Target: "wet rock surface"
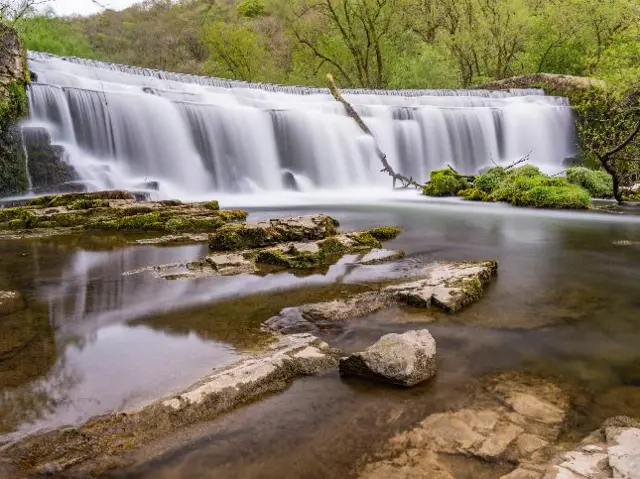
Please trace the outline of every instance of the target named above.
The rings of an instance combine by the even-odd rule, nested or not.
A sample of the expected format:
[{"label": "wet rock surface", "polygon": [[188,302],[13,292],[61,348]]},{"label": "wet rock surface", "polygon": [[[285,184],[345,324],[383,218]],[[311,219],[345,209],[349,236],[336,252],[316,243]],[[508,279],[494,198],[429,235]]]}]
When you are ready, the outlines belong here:
[{"label": "wet rock surface", "polygon": [[433,377],[437,372],[436,357],[436,343],[429,331],[425,330],[411,331],[401,334],[388,334],[362,352],[358,352],[340,360],[340,373],[344,376],[358,376],[377,380],[401,386],[410,387]]},{"label": "wet rock surface", "polygon": [[15,291],[0,291],[0,316],[10,314],[24,307],[24,303],[22,297],[20,293]]},{"label": "wet rock surface", "polygon": [[431,269],[426,271],[426,278],[421,280],[389,287],[384,290],[385,294],[398,301],[412,306],[425,307],[435,306],[447,312],[456,312],[480,298],[485,288],[497,272],[497,262],[492,261],[484,262],[470,262],[434,264]]},{"label": "wet rock surface", "polygon": [[544,475],[544,479],[574,479],[591,478],[596,479],[613,478],[636,479],[640,478],[640,420],[621,416],[607,419],[600,430],[596,431],[584,439],[574,450],[560,454],[552,460]]},{"label": "wet rock surface", "polygon": [[500,470],[499,464],[510,464],[512,470],[522,467],[518,474],[538,474],[538,476],[516,475],[506,475],[511,479],[518,477],[540,477],[553,450],[553,444],[558,438],[568,413],[570,402],[569,395],[558,386],[539,377],[514,373],[502,373],[484,379],[471,393],[465,403],[453,410],[430,415],[412,429],[398,434],[391,439],[377,458],[362,467],[359,478],[399,478],[420,477],[455,478],[468,469],[458,469],[452,458],[458,457],[484,464],[496,464],[496,471]]},{"label": "wet rock surface", "polygon": [[417,279],[395,285],[382,288],[379,292],[365,293],[350,298],[283,309],[278,315],[268,319],[264,324],[267,329],[284,333],[310,331],[335,327],[340,321],[364,316],[392,305],[404,305],[425,308],[435,307],[446,312],[456,312],[480,298],[492,279],[497,273],[497,261],[483,261],[479,262],[432,263],[414,270],[410,274],[426,276],[426,279]]},{"label": "wet rock surface", "polygon": [[116,466],[126,465],[125,454],[154,440],[166,437],[180,429],[211,419],[238,406],[255,400],[267,394],[283,390],[298,377],[322,373],[338,366],[338,355],[327,344],[308,334],[281,336],[267,351],[221,368],[179,393],[139,407],[126,413],[111,414],[94,419],[79,427],[60,429],[31,437],[10,446],[2,452],[13,477],[29,477],[40,474],[61,474],[80,477],[92,476]]}]

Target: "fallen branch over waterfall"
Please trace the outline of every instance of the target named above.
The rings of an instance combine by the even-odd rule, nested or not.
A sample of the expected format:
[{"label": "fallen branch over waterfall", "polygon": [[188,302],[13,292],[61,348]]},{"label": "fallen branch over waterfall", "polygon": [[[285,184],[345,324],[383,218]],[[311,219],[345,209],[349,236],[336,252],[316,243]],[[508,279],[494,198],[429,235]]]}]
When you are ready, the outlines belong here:
[{"label": "fallen branch over waterfall", "polygon": [[381,172],[386,172],[393,178],[393,187],[396,188],[396,182],[399,180],[403,188],[411,187],[421,188],[425,185],[419,183],[412,178],[395,172],[388,162],[385,154],[380,148],[374,136],[371,131],[355,110],[342,96],[334,82],[333,76],[329,73],[327,76],[329,88],[333,97],[344,106],[346,112],[358,125],[363,132],[371,137],[373,140],[376,153],[383,165]]}]

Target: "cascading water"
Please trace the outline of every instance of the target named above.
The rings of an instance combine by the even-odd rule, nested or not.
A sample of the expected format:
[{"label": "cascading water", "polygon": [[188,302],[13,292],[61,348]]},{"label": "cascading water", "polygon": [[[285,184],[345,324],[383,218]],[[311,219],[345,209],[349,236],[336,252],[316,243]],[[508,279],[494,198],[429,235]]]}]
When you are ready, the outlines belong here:
[{"label": "cascading water", "polygon": [[[379,172],[380,166],[370,138],[365,136],[324,89],[255,84],[157,71],[31,52],[28,66],[37,79],[30,87],[31,123],[48,128],[53,142],[66,148],[69,160],[85,182],[95,188],[130,188],[147,180],[158,181],[164,194],[185,198],[215,193],[232,193],[290,189],[345,189],[361,187],[390,188],[389,178]],[[365,119],[396,170],[420,180],[426,180],[430,171],[450,165],[469,175],[493,163],[508,163],[529,153],[532,163],[558,167],[563,159],[574,154],[573,117],[566,99],[544,96],[542,90],[518,90],[507,92],[448,90],[373,91],[345,90],[345,96]]]}]

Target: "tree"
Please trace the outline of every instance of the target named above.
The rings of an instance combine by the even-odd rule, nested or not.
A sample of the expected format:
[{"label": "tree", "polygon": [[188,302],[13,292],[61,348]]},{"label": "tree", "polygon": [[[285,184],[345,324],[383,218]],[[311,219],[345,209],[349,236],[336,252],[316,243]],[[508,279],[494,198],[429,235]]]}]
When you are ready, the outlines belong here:
[{"label": "tree", "polygon": [[8,24],[13,25],[28,14],[34,13],[36,8],[47,4],[50,0],[0,0],[0,21]]},{"label": "tree", "polygon": [[288,21],[292,33],[297,41],[312,57],[314,65],[313,75],[317,77],[319,73],[326,73],[330,70],[339,75],[343,83],[349,86],[375,89],[384,88],[388,85],[392,52],[399,34],[400,0],[301,0],[290,4],[288,12]]},{"label": "tree", "polygon": [[612,176],[615,199],[619,202],[624,201],[622,187],[629,184],[638,178],[640,163],[640,84],[623,93],[613,88],[596,88],[586,91],[580,100],[575,102],[578,115],[578,128],[583,150],[588,154],[595,156],[600,165]]}]

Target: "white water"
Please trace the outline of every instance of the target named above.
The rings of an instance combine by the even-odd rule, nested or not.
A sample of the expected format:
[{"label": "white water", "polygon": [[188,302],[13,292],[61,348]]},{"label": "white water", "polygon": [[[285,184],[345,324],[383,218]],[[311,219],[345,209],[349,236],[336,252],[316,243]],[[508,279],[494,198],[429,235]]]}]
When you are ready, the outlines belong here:
[{"label": "white water", "polygon": [[[64,145],[71,162],[91,188],[132,188],[147,180],[159,180],[162,196],[197,198],[220,194],[272,194],[293,187],[306,192],[319,191],[389,189],[391,180],[382,173],[372,143],[325,90],[245,83],[30,53],[28,68],[38,76],[30,88],[31,122],[48,127],[54,143]],[[395,169],[422,182],[427,179],[430,171],[450,165],[468,175],[495,163],[508,163],[530,153],[532,162],[546,168],[558,168],[563,159],[574,153],[572,112],[565,99],[545,96],[538,90],[520,90],[509,93],[481,91],[398,91],[392,92],[349,90],[344,94],[366,120]]]}]

